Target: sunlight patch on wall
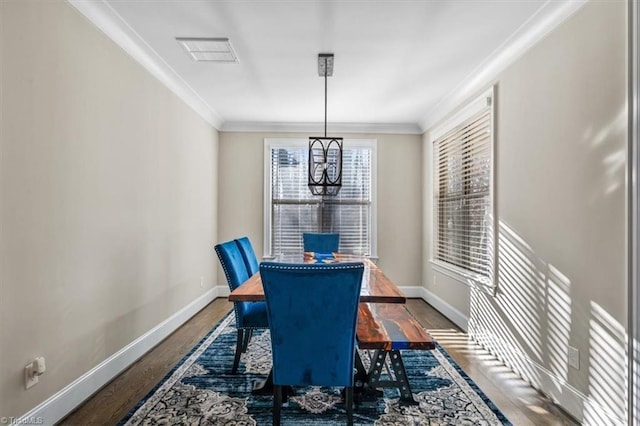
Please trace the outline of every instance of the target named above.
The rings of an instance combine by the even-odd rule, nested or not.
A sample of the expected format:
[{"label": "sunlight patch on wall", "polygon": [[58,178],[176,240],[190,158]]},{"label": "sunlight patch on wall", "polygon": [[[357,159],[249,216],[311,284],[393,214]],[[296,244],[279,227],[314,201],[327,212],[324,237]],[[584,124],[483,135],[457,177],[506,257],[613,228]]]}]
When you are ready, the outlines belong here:
[{"label": "sunlight patch on wall", "polygon": [[[568,380],[568,347],[570,340],[571,312],[571,299],[569,295],[571,283],[569,279],[556,268],[549,263],[548,268],[547,290],[548,324],[548,334],[547,355],[549,359],[549,368],[557,377]],[[557,391],[561,390],[560,384],[556,383]]]},{"label": "sunlight patch on wall", "polygon": [[[570,292],[571,280],[559,268],[544,261],[535,254],[530,245],[507,224],[501,221],[499,225],[499,242],[498,291],[495,298],[479,292],[471,292],[471,302],[469,324],[469,334],[489,351],[536,387],[546,383],[545,388],[554,387],[548,392],[554,396],[561,395],[569,380],[568,349],[570,338],[572,313]],[[542,371],[553,378],[552,382],[540,375]]]},{"label": "sunlight patch on wall", "polygon": [[618,135],[622,132],[626,131],[627,125],[627,108],[625,104],[614,117],[608,125],[595,132],[592,126],[585,130],[583,134],[583,139],[589,143],[593,147],[601,145],[610,137]]},{"label": "sunlight patch on wall", "polygon": [[491,296],[484,292],[472,290],[470,296],[469,335],[480,345],[506,365],[529,379],[535,376],[535,371],[528,360],[523,346],[530,346],[529,341],[513,334],[506,325],[508,319],[512,314],[508,312],[500,312],[493,306],[489,300]]},{"label": "sunlight patch on wall", "polygon": [[546,312],[544,306],[546,297],[545,290],[546,275],[542,272],[546,269],[543,263],[535,254],[528,243],[524,240],[506,224],[502,220],[499,225],[499,266],[498,270],[499,278],[500,307],[504,310],[507,322],[513,324],[515,329],[519,330],[521,339],[523,343],[521,346],[533,361],[541,362],[544,356],[542,331],[546,321]]},{"label": "sunlight patch on wall", "polygon": [[626,418],[627,412],[627,406],[626,402],[627,392],[626,335],[624,327],[620,324],[602,307],[594,302],[591,302],[591,317],[589,331],[589,358],[587,367],[589,372],[589,398],[585,410],[585,424],[610,424],[611,420],[619,421]]},{"label": "sunlight patch on wall", "polygon": [[614,192],[624,184],[624,180],[617,177],[620,173],[624,173],[626,162],[626,151],[623,149],[607,156],[603,160],[605,171],[608,181],[605,190],[605,194],[610,194]]},{"label": "sunlight patch on wall", "polygon": [[587,143],[590,147],[590,156],[602,166],[603,173],[601,174],[604,180],[597,185],[594,185],[594,192],[591,198],[592,203],[598,200],[603,194],[606,196],[610,195],[617,191],[622,189],[625,182],[626,152],[625,146],[621,145],[619,150],[612,153],[611,142],[624,140],[624,136],[627,130],[627,106],[626,102],[619,110],[617,114],[610,120],[608,124],[597,130],[591,126],[586,129],[583,134],[583,141]]},{"label": "sunlight patch on wall", "polygon": [[[632,366],[633,371],[632,372],[633,376],[632,378],[633,388],[631,393],[634,401],[640,401],[640,342],[634,338],[633,341],[633,351],[634,355],[632,359],[634,360]],[[635,413],[634,414],[634,420],[640,419],[640,404],[636,403],[634,406]]]}]

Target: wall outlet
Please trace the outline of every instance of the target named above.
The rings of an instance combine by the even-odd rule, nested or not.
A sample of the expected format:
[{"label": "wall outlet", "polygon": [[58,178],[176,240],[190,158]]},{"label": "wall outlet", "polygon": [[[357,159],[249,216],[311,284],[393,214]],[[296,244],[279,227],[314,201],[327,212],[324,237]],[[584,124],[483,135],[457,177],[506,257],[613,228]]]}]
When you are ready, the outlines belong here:
[{"label": "wall outlet", "polygon": [[200,285],[201,288],[205,287],[204,286],[204,278],[205,277],[201,276]]},{"label": "wall outlet", "polygon": [[29,363],[24,367],[24,371],[25,389],[29,389],[39,383],[39,376],[35,375],[33,372],[33,363]]},{"label": "wall outlet", "polygon": [[43,374],[46,370],[45,360],[44,357],[38,357],[32,362],[26,365],[24,369],[25,389],[28,389],[36,385],[39,381],[39,376]]},{"label": "wall outlet", "polygon": [[574,347],[568,346],[568,362],[569,366],[579,370],[579,351],[578,349]]},{"label": "wall outlet", "polygon": [[435,275],[433,275],[433,286],[434,288],[437,287],[437,276]]}]

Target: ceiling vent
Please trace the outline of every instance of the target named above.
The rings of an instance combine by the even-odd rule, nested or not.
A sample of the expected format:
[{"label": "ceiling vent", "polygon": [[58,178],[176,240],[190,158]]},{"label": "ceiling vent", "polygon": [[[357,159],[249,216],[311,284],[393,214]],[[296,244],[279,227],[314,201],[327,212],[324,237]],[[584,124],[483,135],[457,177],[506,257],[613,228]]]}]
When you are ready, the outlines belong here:
[{"label": "ceiling vent", "polygon": [[182,38],[178,37],[177,40],[195,61],[202,62],[238,63],[237,57],[230,43],[228,38]]}]

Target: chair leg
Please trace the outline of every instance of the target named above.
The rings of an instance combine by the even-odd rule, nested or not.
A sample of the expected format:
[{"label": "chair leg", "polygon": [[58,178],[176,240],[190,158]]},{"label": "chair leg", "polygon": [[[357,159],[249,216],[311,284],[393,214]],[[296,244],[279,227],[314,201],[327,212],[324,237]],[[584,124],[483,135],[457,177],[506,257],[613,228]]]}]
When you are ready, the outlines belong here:
[{"label": "chair leg", "polygon": [[245,334],[243,329],[238,329],[237,332],[237,339],[235,353],[234,360],[231,372],[231,374],[235,374],[237,370],[239,364],[240,358],[240,356],[242,352],[242,348],[244,344],[244,334]]},{"label": "chair leg", "polygon": [[274,385],[273,388],[274,395],[273,408],[273,426],[280,426],[281,413],[282,397],[282,386],[278,385]]},{"label": "chair leg", "polygon": [[245,332],[244,340],[243,345],[242,352],[245,353],[248,347],[248,345],[252,336],[253,329],[246,329]]},{"label": "chair leg", "polygon": [[346,387],[345,390],[345,403],[347,415],[347,424],[348,426],[352,426],[353,424],[353,387]]}]

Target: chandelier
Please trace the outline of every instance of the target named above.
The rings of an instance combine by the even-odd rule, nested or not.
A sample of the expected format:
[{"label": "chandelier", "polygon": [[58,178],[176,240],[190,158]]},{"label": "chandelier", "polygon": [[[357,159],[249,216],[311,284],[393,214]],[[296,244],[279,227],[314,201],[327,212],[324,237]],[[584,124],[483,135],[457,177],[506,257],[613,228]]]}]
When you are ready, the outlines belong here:
[{"label": "chandelier", "polygon": [[308,187],[313,195],[326,195],[333,196],[337,195],[341,188],[343,155],[343,138],[327,137],[327,77],[333,75],[333,70],[334,54],[318,54],[318,72],[319,76],[324,77],[325,87],[325,102],[324,137],[309,137]]}]

